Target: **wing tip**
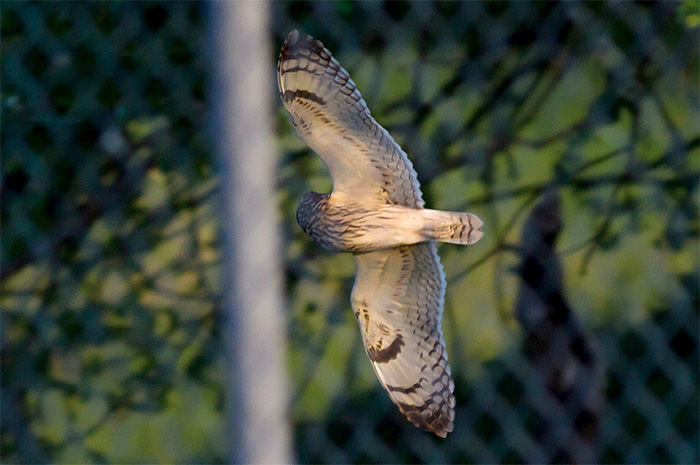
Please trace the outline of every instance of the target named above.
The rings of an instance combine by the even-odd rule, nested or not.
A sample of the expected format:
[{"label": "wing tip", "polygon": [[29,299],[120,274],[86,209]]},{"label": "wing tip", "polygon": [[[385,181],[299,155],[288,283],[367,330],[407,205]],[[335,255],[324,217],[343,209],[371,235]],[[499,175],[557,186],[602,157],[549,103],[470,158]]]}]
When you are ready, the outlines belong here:
[{"label": "wing tip", "polygon": [[300,33],[296,28],[289,33],[285,42],[285,45],[292,46],[294,46],[298,41],[300,37]]},{"label": "wing tip", "polygon": [[429,431],[442,438],[446,438],[448,434],[454,430],[454,424],[453,420],[443,418],[439,418],[434,422],[430,424],[426,424],[421,426],[423,428],[428,431]]},{"label": "wing tip", "polygon": [[316,42],[313,37],[307,34],[301,34],[297,29],[293,29],[288,35],[283,45],[282,50],[283,55],[294,49],[303,47]]},{"label": "wing tip", "polygon": [[288,35],[282,47],[277,64],[277,81],[279,94],[282,99],[286,90],[283,80],[283,75],[286,71],[283,70],[285,61],[299,56],[306,57],[316,55],[326,60],[331,60],[332,56],[331,52],[327,50],[321,42],[315,39],[310,35],[300,33],[297,29],[293,29]]},{"label": "wing tip", "polygon": [[277,77],[278,91],[281,98],[284,93],[284,88],[281,77],[281,70],[282,64],[287,58],[292,48],[296,46],[300,39],[301,35],[297,29],[293,29],[288,35],[283,45],[278,59],[277,68]]},{"label": "wing tip", "polygon": [[454,408],[454,397],[450,395],[452,402],[449,403],[447,409],[441,409],[437,411],[429,409],[424,406],[419,406],[397,402],[392,397],[392,399],[399,409],[412,424],[418,428],[431,432],[439,437],[446,438],[447,434],[454,430],[454,419],[455,415]]},{"label": "wing tip", "polygon": [[431,430],[434,434],[444,439],[445,438],[446,438],[448,433],[452,431],[452,428],[443,428],[445,429],[441,429]]},{"label": "wing tip", "polygon": [[435,418],[431,423],[423,422],[420,424],[413,423],[418,427],[434,434],[442,438],[446,438],[448,434],[454,430],[454,424],[452,420],[448,420],[443,418]]}]

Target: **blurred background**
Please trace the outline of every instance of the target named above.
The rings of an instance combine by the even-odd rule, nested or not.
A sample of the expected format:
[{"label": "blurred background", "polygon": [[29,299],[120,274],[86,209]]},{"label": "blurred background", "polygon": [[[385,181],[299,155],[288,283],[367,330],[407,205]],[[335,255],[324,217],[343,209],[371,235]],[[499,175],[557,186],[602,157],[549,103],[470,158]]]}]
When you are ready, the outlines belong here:
[{"label": "blurred background", "polygon": [[[295,135],[271,85],[279,163],[276,180],[284,254],[290,418],[295,459],[304,463],[452,462],[457,463],[584,462],[698,463],[699,154],[699,2],[616,2],[293,2],[272,2],[269,71],[273,77],[282,40],[294,27],[321,40],[354,78],[376,119],[389,130],[413,160],[428,207],[473,212],[484,220],[485,237],[473,247],[439,246],[448,282],[443,327],[456,387],[456,428],[445,441],[413,428],[401,415],[378,383],[364,350],[348,300],[355,273],[351,255],[322,252],[296,225],[294,211],[304,191],[330,192],[330,178],[321,161]],[[1,293],[2,325],[0,453],[3,463],[58,462],[211,463],[228,461],[225,404],[227,370],[222,341],[222,245],[217,172],[209,123],[209,22],[206,2],[4,2],[0,4],[2,69]]]}]

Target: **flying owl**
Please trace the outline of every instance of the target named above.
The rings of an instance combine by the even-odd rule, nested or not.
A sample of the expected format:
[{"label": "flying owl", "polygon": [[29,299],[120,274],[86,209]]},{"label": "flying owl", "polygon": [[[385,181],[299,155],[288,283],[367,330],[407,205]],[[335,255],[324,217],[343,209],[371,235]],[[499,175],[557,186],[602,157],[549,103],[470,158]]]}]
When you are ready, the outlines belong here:
[{"label": "flying owl", "polygon": [[350,298],[352,308],[359,324],[366,352],[381,383],[400,410],[414,425],[444,437],[454,428],[455,406],[454,387],[441,328],[445,288],[445,276],[436,250],[435,241],[459,244],[473,244],[482,237],[482,221],[474,214],[437,211],[425,208],[416,174],[406,154],[383,127],[377,123],[349,75],[320,42],[295,30],[290,33],[282,48],[277,69],[279,94],[298,136],[320,156],[330,172],[334,188],[330,194],[305,193],[297,210],[297,221],[305,233],[324,247],[353,253],[356,265],[356,277]]}]

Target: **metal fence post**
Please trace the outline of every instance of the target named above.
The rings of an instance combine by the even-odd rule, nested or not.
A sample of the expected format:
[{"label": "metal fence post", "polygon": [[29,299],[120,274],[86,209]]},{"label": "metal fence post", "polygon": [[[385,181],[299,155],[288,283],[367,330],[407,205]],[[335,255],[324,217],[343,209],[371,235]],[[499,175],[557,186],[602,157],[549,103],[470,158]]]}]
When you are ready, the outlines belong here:
[{"label": "metal fence post", "polygon": [[209,98],[213,105],[215,149],[219,164],[222,201],[221,208],[225,255],[224,268],[229,285],[225,286],[224,306],[227,324],[226,347],[229,358],[228,422],[232,461],[246,463],[286,463],[291,461],[287,413],[287,389],[284,373],[284,325],[281,282],[280,249],[276,209],[273,193],[275,163],[270,104],[274,66],[270,63],[268,22],[269,6],[267,2],[221,1],[211,3],[213,84]]}]

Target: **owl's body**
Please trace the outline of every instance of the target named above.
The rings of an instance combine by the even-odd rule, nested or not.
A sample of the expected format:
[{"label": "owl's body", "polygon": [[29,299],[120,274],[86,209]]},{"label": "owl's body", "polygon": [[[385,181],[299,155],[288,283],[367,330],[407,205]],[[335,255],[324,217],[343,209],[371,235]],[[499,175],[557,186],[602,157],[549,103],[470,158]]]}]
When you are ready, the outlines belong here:
[{"label": "owl's body", "polygon": [[429,241],[439,241],[462,244],[473,244],[484,234],[478,229],[482,223],[476,216],[468,213],[445,212],[421,208],[413,208],[381,202],[358,202],[342,193],[324,194],[310,192],[303,197],[297,211],[297,220],[300,226],[308,236],[325,247],[343,252],[362,253],[386,249]]},{"label": "owl's body", "polygon": [[366,352],[380,381],[393,401],[413,424],[443,437],[454,428],[454,388],[440,327],[444,302],[445,280],[434,241],[471,245],[482,237],[481,222],[475,215],[425,209],[416,173],[406,155],[385,129],[376,122],[349,75],[319,42],[292,31],[283,46],[278,65],[278,86],[281,98],[290,115],[294,130],[321,158],[329,170],[333,181],[333,192],[329,194],[306,193],[297,209],[297,221],[306,234],[323,246],[354,254],[357,273],[350,301],[359,325]]}]

